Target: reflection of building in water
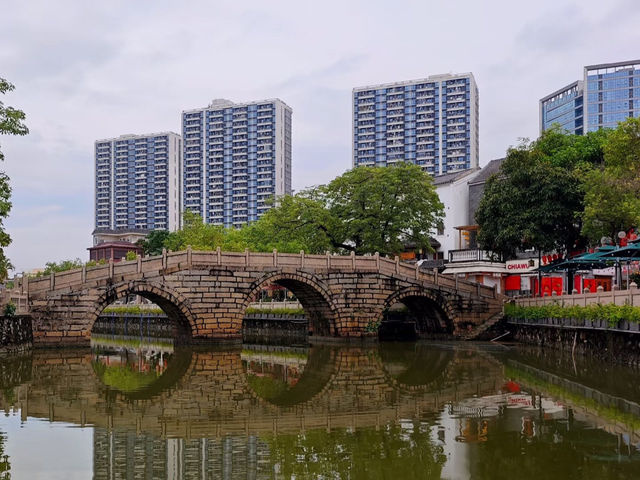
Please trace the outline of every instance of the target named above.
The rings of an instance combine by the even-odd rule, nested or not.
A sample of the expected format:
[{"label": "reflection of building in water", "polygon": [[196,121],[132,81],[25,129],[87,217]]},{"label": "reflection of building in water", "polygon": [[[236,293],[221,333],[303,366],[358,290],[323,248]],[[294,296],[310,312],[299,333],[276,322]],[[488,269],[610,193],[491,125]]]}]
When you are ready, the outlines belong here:
[{"label": "reflection of building in water", "polygon": [[291,387],[296,385],[303,373],[308,361],[308,352],[304,349],[289,348],[285,349],[280,349],[276,347],[260,349],[256,347],[256,350],[243,350],[241,355],[243,370],[248,375],[259,377],[265,377],[284,382]]},{"label": "reflection of building in water", "polygon": [[131,478],[176,480],[181,479],[265,479],[272,478],[268,446],[255,436],[189,439],[177,438],[162,439],[148,434],[137,435],[133,432],[123,431],[113,431],[98,428],[94,429],[94,480],[127,479]]},{"label": "reflection of building in water", "polygon": [[463,400],[449,404],[439,417],[438,426],[432,431],[432,438],[442,446],[447,459],[442,472],[443,478],[464,478],[468,476],[471,461],[478,453],[477,447],[472,444],[486,443],[492,433],[517,432],[524,437],[539,436],[539,424],[546,421],[559,420],[566,420],[569,414],[565,406],[551,399],[522,392],[517,392],[467,398]]}]

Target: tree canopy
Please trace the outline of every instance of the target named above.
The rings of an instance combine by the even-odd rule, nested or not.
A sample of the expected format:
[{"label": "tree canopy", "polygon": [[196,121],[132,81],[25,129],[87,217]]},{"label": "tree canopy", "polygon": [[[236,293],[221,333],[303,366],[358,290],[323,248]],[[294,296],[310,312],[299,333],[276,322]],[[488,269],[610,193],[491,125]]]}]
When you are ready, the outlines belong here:
[{"label": "tree canopy", "polygon": [[412,244],[419,248],[431,251],[430,236],[443,217],[443,206],[438,197],[430,177],[419,166],[403,163],[388,168],[356,167],[326,185],[307,190],[285,200],[277,207],[266,213],[263,218],[269,227],[272,238],[281,239],[298,239],[313,251],[329,250],[343,252],[391,254],[401,252],[406,244]]},{"label": "tree canopy", "polygon": [[544,132],[539,139],[533,142],[524,142],[517,147],[509,150],[499,172],[487,181],[483,197],[476,213],[476,219],[479,225],[478,242],[486,249],[501,255],[506,259],[514,257],[517,250],[532,248],[544,251],[570,251],[581,242],[582,215],[585,195],[584,178],[604,162],[604,146],[611,132],[605,130],[589,133],[583,136],[563,134],[559,129],[551,129]]},{"label": "tree canopy", "polygon": [[179,231],[167,234],[153,233],[143,245],[147,254],[159,253],[158,249],[181,250],[190,245],[195,249],[207,250],[219,247],[228,251],[240,251],[246,248],[255,251],[270,251],[275,248],[283,252],[297,252],[303,249],[309,253],[339,252],[394,254],[403,251],[405,243],[430,251],[430,235],[443,218],[443,207],[436,193],[430,177],[418,166],[402,163],[390,168],[358,167],[324,185],[305,190],[295,195],[278,198],[276,204],[256,222],[238,229],[204,224],[201,217],[189,211],[184,214],[184,227]]},{"label": "tree canopy", "polygon": [[596,242],[603,236],[614,238],[617,232],[640,226],[640,118],[630,118],[611,131],[604,147],[604,163],[594,170],[587,173],[584,180],[585,198],[585,207],[582,215],[583,225],[583,232],[592,242]]},{"label": "tree canopy", "polygon": [[[11,189],[9,182],[9,178],[4,172],[0,172],[0,280],[4,280],[8,275],[8,271],[13,268],[3,249],[11,243],[10,235],[5,231],[3,222],[8,215],[12,205],[10,201]],[[0,135],[27,135],[28,129],[24,123],[25,115],[22,111],[9,106],[0,101]],[[4,79],[0,77],[0,94],[4,95],[14,89],[13,85]],[[0,148],[0,160],[4,160],[4,154]]]}]

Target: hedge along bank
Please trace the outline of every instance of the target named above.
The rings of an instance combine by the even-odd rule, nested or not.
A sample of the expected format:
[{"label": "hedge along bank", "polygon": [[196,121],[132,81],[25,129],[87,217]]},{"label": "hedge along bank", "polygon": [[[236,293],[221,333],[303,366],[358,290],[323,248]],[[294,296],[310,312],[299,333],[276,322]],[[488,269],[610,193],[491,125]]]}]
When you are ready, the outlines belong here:
[{"label": "hedge along bank", "polygon": [[564,319],[574,319],[588,321],[606,320],[610,327],[616,327],[620,321],[626,321],[630,323],[640,323],[640,307],[635,307],[630,305],[600,304],[595,304],[584,306],[564,306],[558,303],[539,306],[521,306],[511,303],[505,305],[504,311],[506,318],[533,320],[538,320],[547,318]]}]

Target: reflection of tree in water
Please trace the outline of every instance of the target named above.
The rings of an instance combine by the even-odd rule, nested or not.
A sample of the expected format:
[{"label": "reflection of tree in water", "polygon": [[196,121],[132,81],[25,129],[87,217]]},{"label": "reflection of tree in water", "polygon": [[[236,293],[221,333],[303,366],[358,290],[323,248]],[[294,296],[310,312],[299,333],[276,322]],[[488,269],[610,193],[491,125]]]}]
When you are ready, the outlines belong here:
[{"label": "reflection of tree in water", "polygon": [[382,343],[380,347],[380,354],[385,370],[400,384],[408,386],[430,386],[437,387],[442,386],[446,379],[447,367],[454,357],[454,351],[450,349],[443,349],[421,344],[414,344],[412,349],[410,344],[402,343]]},{"label": "reflection of tree in water", "polygon": [[5,433],[0,431],[0,480],[7,480],[11,478],[10,472],[10,468],[9,457],[5,453],[5,445],[7,438]]},{"label": "reflection of tree in water", "polygon": [[122,394],[128,399],[150,399],[175,385],[183,376],[191,364],[191,357],[192,351],[188,349],[180,349],[170,352],[147,354],[142,350],[135,353],[105,349],[94,350],[94,358],[92,362],[92,367],[97,377],[107,389],[107,397],[114,399],[116,394]]},{"label": "reflection of tree in water", "polygon": [[441,471],[446,459],[442,447],[434,444],[430,437],[430,426],[423,423],[415,422],[411,424],[384,426],[377,430],[373,428],[364,428],[353,431],[341,429],[328,432],[324,430],[314,430],[300,435],[280,435],[263,439],[269,444],[271,455],[271,464],[279,466],[279,475],[283,478],[326,478],[375,479],[402,479],[425,478],[439,479]]},{"label": "reflection of tree in water", "polygon": [[[243,370],[245,371],[247,382],[255,394],[273,404],[281,406],[289,406],[299,404],[309,400],[322,390],[333,373],[334,367],[331,347],[315,346],[307,350],[263,347],[252,346],[243,350],[242,355]],[[256,361],[264,354],[265,362]]]}]

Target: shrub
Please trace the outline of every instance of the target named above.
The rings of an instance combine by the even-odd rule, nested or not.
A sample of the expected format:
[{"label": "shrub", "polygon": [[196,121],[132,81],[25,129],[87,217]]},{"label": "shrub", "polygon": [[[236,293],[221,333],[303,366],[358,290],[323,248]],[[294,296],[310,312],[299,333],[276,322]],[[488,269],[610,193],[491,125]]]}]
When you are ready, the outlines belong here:
[{"label": "shrub", "polygon": [[607,304],[596,304],[585,306],[563,306],[556,302],[552,304],[539,306],[522,306],[511,303],[506,304],[504,310],[505,316],[516,319],[520,319],[537,320],[545,318],[554,318],[558,319],[569,318],[584,320],[606,320],[610,326],[616,326],[620,320],[624,320],[633,323],[640,323],[640,307],[635,307],[627,304],[623,305]]},{"label": "shrub", "polygon": [[4,317],[9,318],[14,317],[17,309],[16,306],[13,302],[10,302],[5,305],[3,313]]}]

